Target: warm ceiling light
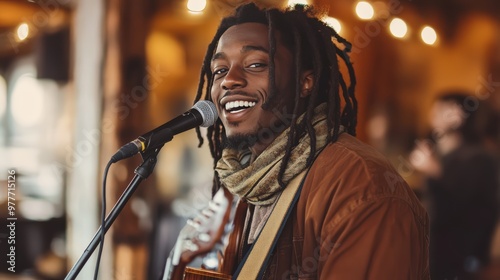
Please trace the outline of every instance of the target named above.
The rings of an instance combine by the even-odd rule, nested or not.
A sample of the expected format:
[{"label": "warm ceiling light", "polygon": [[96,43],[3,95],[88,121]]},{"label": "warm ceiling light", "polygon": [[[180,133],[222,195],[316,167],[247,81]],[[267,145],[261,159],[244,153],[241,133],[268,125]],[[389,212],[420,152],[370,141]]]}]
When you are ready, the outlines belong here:
[{"label": "warm ceiling light", "polygon": [[406,35],[408,31],[408,29],[407,25],[404,20],[403,20],[399,18],[394,18],[390,23],[389,27],[391,34],[395,37],[400,38],[404,38]]},{"label": "warm ceiling light", "polygon": [[434,45],[437,40],[437,34],[436,32],[433,28],[429,26],[426,26],[422,29],[421,34],[421,38],[423,42],[429,45]]},{"label": "warm ceiling light", "polygon": [[372,19],[374,15],[374,10],[373,6],[369,3],[365,1],[359,1],[357,4],[355,9],[356,11],[357,16],[361,19],[366,20]]},{"label": "warm ceiling light", "polygon": [[22,41],[26,39],[28,37],[29,33],[29,27],[27,23],[23,23],[19,25],[17,29],[17,35],[19,40]]},{"label": "warm ceiling light", "polygon": [[187,3],[187,7],[190,12],[198,13],[203,11],[206,7],[206,0],[189,0]]},{"label": "warm ceiling light", "polygon": [[323,18],[323,21],[328,25],[334,29],[337,33],[340,33],[342,27],[340,21],[335,18],[327,16]]},{"label": "warm ceiling light", "polygon": [[303,5],[309,5],[308,1],[306,0],[288,0],[288,6],[291,6],[292,7],[296,5],[296,4]]}]

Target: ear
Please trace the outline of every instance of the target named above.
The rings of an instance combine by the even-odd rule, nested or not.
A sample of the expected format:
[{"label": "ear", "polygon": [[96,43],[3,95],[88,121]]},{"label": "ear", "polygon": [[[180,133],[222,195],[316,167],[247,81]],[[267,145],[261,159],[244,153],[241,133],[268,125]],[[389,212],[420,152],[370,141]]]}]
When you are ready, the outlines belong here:
[{"label": "ear", "polygon": [[302,72],[300,79],[301,88],[301,92],[300,96],[303,98],[309,96],[311,92],[312,88],[314,84],[314,75],[312,70],[307,70]]}]

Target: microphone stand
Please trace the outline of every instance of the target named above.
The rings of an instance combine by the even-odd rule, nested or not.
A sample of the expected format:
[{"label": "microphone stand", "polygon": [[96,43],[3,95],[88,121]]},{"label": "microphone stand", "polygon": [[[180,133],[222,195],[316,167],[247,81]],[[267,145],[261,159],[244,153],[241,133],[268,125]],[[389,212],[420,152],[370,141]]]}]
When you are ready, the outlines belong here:
[{"label": "microphone stand", "polygon": [[[157,161],[157,155],[162,147],[162,145],[152,151],[141,153],[143,161],[134,171],[135,175],[106,218],[104,229],[106,233],[123,208],[135,191],[140,183],[152,173]],[[74,280],[77,276],[96,248],[100,241],[102,225],[95,234],[90,243],[64,279],[65,280]]]}]

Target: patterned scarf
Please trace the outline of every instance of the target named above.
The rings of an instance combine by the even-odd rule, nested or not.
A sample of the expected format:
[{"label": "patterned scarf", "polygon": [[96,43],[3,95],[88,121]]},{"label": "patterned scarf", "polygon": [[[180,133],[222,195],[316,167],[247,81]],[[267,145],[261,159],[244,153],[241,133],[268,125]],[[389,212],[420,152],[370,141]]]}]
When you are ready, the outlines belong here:
[{"label": "patterned scarf", "polygon": [[[282,160],[284,156],[290,127],[282,133],[251,163],[247,166],[239,162],[243,155],[249,151],[239,151],[232,149],[224,149],[222,157],[218,162],[216,168],[219,178],[223,185],[232,193],[246,199],[250,203],[256,205],[270,205],[276,200],[282,189],[278,182],[278,175]],[[310,137],[305,133],[300,140],[298,145],[291,151],[291,155],[282,179],[285,185],[286,185],[297,175],[307,168],[306,164],[310,153]],[[312,121],[316,136],[316,155],[326,146],[328,130],[325,111],[326,107],[326,102],[316,107],[314,111],[313,122]],[[304,116],[303,115],[299,117],[298,124]]]}]

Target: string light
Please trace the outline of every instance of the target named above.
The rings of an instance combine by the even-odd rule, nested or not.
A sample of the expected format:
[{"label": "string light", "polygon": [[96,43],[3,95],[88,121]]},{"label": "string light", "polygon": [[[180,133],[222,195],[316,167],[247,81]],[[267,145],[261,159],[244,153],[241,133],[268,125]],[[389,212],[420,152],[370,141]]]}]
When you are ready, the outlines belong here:
[{"label": "string light", "polygon": [[373,18],[374,14],[374,9],[372,5],[368,2],[364,1],[359,1],[356,6],[355,9],[357,16],[361,19],[365,20],[369,20]]},{"label": "string light", "polygon": [[399,18],[395,18],[391,20],[389,27],[389,29],[392,35],[397,38],[404,38],[406,35],[408,31],[408,29],[407,25],[405,21]]},{"label": "string light", "polygon": [[303,5],[309,5],[308,1],[306,0],[288,0],[288,6],[292,7],[296,5],[296,4]]},{"label": "string light", "polygon": [[201,12],[206,8],[206,4],[207,4],[206,0],[189,0],[187,3],[187,8],[190,12],[197,13]]},{"label": "string light", "polygon": [[338,33],[340,34],[342,27],[340,21],[335,18],[327,16],[326,16],[321,20],[331,27]]},{"label": "string light", "polygon": [[423,42],[429,45],[434,45],[437,40],[437,34],[436,32],[433,28],[429,26],[426,26],[422,29],[421,34],[421,38]]}]

